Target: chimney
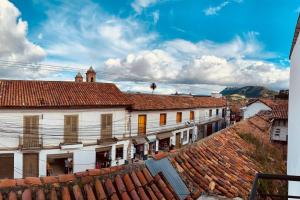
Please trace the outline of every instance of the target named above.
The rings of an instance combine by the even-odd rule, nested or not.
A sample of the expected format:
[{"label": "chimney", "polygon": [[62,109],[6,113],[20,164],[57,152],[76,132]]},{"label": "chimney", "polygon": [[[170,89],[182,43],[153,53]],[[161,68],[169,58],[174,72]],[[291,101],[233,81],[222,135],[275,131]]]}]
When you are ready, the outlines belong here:
[{"label": "chimney", "polygon": [[75,82],[79,82],[77,83],[82,82],[83,82],[83,78],[80,72],[79,71],[75,77]]},{"label": "chimney", "polygon": [[96,82],[96,73],[92,67],[92,66],[87,70],[86,75],[86,82]]}]

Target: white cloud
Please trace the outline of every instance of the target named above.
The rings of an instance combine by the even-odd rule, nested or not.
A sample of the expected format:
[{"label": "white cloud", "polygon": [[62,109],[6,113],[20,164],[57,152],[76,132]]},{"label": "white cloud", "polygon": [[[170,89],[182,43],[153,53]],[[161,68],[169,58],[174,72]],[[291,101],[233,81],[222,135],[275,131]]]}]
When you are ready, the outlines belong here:
[{"label": "white cloud", "polygon": [[38,75],[40,72],[38,66],[35,71],[29,70],[25,70],[12,66],[11,63],[13,61],[19,61],[33,63],[42,61],[46,56],[45,51],[39,46],[34,44],[27,39],[27,34],[28,24],[20,18],[21,13],[12,3],[6,0],[0,0],[0,5],[0,59],[8,61],[5,65],[3,60],[0,66],[0,74],[4,77],[8,77],[10,76],[15,77],[17,74],[19,78],[28,76],[32,77],[33,72]]},{"label": "white cloud", "polygon": [[231,3],[233,2],[238,3],[240,3],[244,0],[227,0],[229,1],[225,1],[220,4],[216,6],[211,6],[207,8],[204,10],[203,10],[205,15],[209,16],[210,15],[217,15],[219,11],[220,11]]},{"label": "white cloud", "polygon": [[[217,43],[210,41],[201,41],[194,43],[185,40],[179,39],[168,41],[162,44],[159,49],[151,50],[129,55],[124,59],[110,59],[106,61],[104,69],[110,74],[114,74],[110,78],[114,80],[133,81],[142,81],[175,84],[188,84],[192,87],[204,84],[220,86],[234,86],[257,85],[262,85],[276,89],[288,87],[289,72],[289,68],[284,68],[279,65],[262,60],[261,58],[268,58],[275,54],[263,51],[263,45],[256,40],[257,33],[251,32],[243,37],[237,36],[231,41],[224,43]],[[122,70],[122,74],[118,73]]]},{"label": "white cloud", "polygon": [[134,0],[131,5],[134,10],[139,14],[143,11],[142,10],[158,2],[156,1],[158,0]]},{"label": "white cloud", "polygon": [[159,19],[159,17],[160,15],[158,10],[157,10],[152,13],[154,25],[155,23],[156,25]]}]

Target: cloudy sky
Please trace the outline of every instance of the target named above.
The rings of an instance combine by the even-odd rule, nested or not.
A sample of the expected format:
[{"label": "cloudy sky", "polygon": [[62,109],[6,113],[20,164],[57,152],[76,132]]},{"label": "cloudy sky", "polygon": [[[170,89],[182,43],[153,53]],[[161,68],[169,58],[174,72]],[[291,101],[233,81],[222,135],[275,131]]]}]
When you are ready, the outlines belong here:
[{"label": "cloudy sky", "polygon": [[295,25],[300,9],[300,2],[296,0],[189,0],[80,0],[74,1],[54,0],[0,0],[0,79],[72,80],[77,71],[84,73],[89,66],[96,68],[98,81],[114,82],[124,91],[133,91],[150,92],[149,86],[152,81],[158,84],[157,93],[173,93],[177,91],[181,93],[208,94],[212,91],[219,91],[228,86],[262,85],[276,90],[288,87],[289,67],[289,62],[288,58]]}]

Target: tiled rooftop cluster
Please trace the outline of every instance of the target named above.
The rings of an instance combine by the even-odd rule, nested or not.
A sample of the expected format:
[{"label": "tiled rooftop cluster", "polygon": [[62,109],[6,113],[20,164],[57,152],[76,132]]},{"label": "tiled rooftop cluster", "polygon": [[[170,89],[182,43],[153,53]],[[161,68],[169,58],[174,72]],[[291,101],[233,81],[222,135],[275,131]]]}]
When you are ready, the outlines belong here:
[{"label": "tiled rooftop cluster", "polygon": [[249,156],[249,152],[253,151],[253,146],[244,141],[237,133],[246,132],[262,137],[265,142],[269,142],[268,129],[270,122],[258,116],[254,117],[249,120],[238,123],[232,127],[215,134],[192,146],[178,152],[171,158],[171,162],[187,185],[194,199],[199,197],[202,192],[211,193],[231,198],[236,197],[248,198],[249,193],[251,189],[255,173],[262,169],[258,163]]},{"label": "tiled rooftop cluster", "polygon": [[2,180],[0,183],[0,199],[7,199],[11,200],[22,199],[36,199],[40,200],[47,199],[53,200],[60,199],[66,200],[73,199],[86,199],[93,200],[98,199],[100,200],[111,199],[115,200],[120,199],[127,200],[131,199],[138,200],[136,199],[148,200],[152,199],[160,200],[162,199],[171,200],[175,199],[174,192],[164,180],[163,176],[158,174],[153,177],[150,173],[147,168],[141,165],[137,165],[133,168],[128,166],[121,166],[101,169],[87,170],[86,172],[67,175],[61,175],[56,177],[50,176],[51,177],[35,178],[31,177],[23,179],[11,180]]},{"label": "tiled rooftop cluster", "polygon": [[126,94],[133,103],[133,110],[150,110],[181,109],[185,109],[201,107],[221,107],[226,106],[226,101],[224,98],[204,97],[200,97],[173,95],[162,95],[142,94]]},{"label": "tiled rooftop cluster", "polygon": [[273,108],[272,111],[272,118],[277,119],[288,119],[288,104],[281,104],[283,105],[278,105]]}]

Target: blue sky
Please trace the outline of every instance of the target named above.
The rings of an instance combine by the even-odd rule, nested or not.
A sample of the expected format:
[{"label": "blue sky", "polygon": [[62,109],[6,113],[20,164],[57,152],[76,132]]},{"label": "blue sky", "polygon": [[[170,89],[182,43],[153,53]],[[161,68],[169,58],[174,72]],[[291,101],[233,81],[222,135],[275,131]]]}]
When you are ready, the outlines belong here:
[{"label": "blue sky", "polygon": [[[5,16],[9,19],[6,24],[4,34],[14,35],[2,42],[10,44],[0,56],[1,60],[43,63],[48,66],[37,66],[34,70],[26,69],[16,77],[13,72],[0,70],[0,78],[11,78],[72,80],[77,71],[83,73],[91,65],[96,68],[98,81],[113,81],[123,90],[151,92],[148,85],[152,82],[156,82],[158,86],[157,92],[161,93],[186,92],[206,94],[212,91],[218,91],[227,86],[262,85],[275,89],[288,88],[289,63],[288,58],[295,25],[298,16],[300,4],[300,0],[278,0],[274,1],[266,0],[133,0],[94,0],[69,1],[55,0],[51,1],[31,0],[13,0],[9,2],[4,0],[0,4],[0,9],[7,11]],[[8,14],[9,9],[16,10],[15,14]],[[21,28],[21,36],[15,32]],[[20,25],[28,23],[26,27]],[[7,28],[8,24],[12,26]]]}]

